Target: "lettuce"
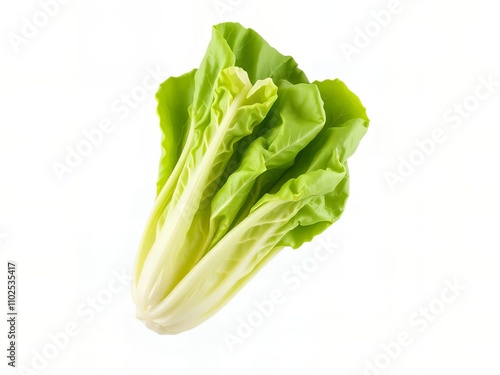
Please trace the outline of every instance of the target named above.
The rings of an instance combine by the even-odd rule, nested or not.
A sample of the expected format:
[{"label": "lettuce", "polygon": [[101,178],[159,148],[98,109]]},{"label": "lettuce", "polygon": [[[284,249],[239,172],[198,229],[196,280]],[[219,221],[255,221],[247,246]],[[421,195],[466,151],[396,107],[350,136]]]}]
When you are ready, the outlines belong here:
[{"label": "lettuce", "polygon": [[278,252],[285,247],[297,248],[323,231],[341,216],[348,196],[349,182],[347,160],[355,151],[369,124],[365,109],[358,98],[338,79],[310,83],[291,57],[282,55],[268,44],[254,31],[234,22],[215,25],[209,46],[199,68],[178,77],[171,77],[161,84],[156,96],[162,134],[162,150],[155,203],[141,242],[133,273],[132,292],[137,309],[137,317],[151,329],[162,334],[176,334],[197,326],[219,310]]}]

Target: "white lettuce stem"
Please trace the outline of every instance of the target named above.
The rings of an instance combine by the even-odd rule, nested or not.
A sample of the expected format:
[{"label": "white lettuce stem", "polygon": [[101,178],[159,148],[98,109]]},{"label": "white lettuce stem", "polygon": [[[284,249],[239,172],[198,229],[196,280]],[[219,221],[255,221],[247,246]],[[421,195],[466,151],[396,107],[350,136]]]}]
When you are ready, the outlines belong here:
[{"label": "white lettuce stem", "polygon": [[[148,327],[159,333],[168,334],[175,334],[192,328],[200,324],[221,309],[281,248],[276,246],[284,233],[289,231],[293,225],[290,220],[310,199],[304,199],[294,203],[279,201],[270,202],[255,211],[223,237],[183,279],[169,294],[166,298],[153,308],[148,311],[141,311],[138,317],[146,323]],[[248,237],[252,230],[257,230],[254,236]],[[224,265],[231,265],[227,270]]]},{"label": "white lettuce stem", "polygon": [[[277,235],[277,230],[283,223],[278,220],[269,225],[265,231],[260,230],[259,235],[249,247],[244,238],[248,233],[249,229],[257,226],[262,222],[262,218],[278,207],[283,202],[275,202],[260,209],[231,231],[209,252],[198,262],[170,293],[167,297],[157,305],[146,311],[141,311],[139,317],[146,322],[149,321],[164,327],[168,332],[163,333],[176,333],[191,328],[200,323],[217,311],[213,308],[219,304],[219,308],[229,301],[228,291],[232,297],[244,284],[240,282],[247,276],[267,257],[277,241],[271,241],[270,237]],[[234,259],[237,264],[225,275],[217,275],[216,269]],[[255,259],[259,252],[263,255],[257,263]],[[190,328],[180,328],[180,325],[190,324]],[[217,282],[210,282],[210,278],[216,278]],[[200,317],[208,315],[206,318],[200,321]]]},{"label": "white lettuce stem", "polygon": [[200,163],[196,168],[174,209],[166,218],[164,224],[143,264],[143,268],[138,280],[136,297],[138,305],[143,309],[147,309],[149,305],[154,305],[161,301],[172,289],[177,281],[188,272],[192,265],[196,264],[203,254],[204,249],[199,249],[199,254],[182,254],[183,245],[195,214],[199,207],[200,203],[207,180],[212,170],[211,166],[218,154],[228,129],[231,124],[238,109],[248,93],[249,89],[239,92],[229,107]]},{"label": "white lettuce stem", "polygon": [[156,199],[151,213],[146,224],[139,247],[139,251],[136,258],[135,266],[133,271],[132,294],[135,303],[136,301],[136,282],[142,271],[144,262],[148,254],[156,239],[157,224],[168,205],[172,196],[178,179],[191,148],[194,134],[192,125],[190,126],[186,142],[178,161],[162,189]]}]

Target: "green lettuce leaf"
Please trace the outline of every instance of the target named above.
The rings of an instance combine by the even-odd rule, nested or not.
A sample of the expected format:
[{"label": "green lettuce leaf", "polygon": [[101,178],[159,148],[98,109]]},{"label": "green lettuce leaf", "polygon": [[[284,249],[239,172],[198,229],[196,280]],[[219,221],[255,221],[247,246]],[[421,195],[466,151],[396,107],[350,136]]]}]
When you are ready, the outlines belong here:
[{"label": "green lettuce leaf", "polygon": [[[211,187],[217,184],[233,151],[233,146],[236,141],[252,133],[253,127],[264,119],[277,97],[277,88],[271,79],[259,80],[253,86],[243,68],[230,67],[221,71],[215,84],[213,104],[211,106],[210,123],[196,139],[186,158],[171,200],[168,214],[154,244],[147,254],[147,258],[142,263],[142,276],[137,286],[141,298],[135,301],[145,306],[158,303],[203,256],[203,247],[194,245],[207,240],[203,228],[209,216],[210,205],[205,204],[212,193]],[[163,264],[174,265],[176,269],[166,273]],[[187,235],[192,226],[192,238]],[[169,252],[163,251],[167,245]]]}]

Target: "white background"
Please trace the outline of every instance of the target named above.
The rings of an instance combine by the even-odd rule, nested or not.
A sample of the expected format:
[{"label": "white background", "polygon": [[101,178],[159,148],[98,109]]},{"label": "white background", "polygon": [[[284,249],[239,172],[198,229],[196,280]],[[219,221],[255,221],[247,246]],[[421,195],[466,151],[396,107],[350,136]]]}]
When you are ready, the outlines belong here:
[{"label": "white background", "polygon": [[[499,243],[500,211],[498,166],[499,108],[500,87],[493,88],[488,98],[472,99],[481,77],[500,82],[499,3],[483,0],[473,2],[404,0],[386,26],[373,26],[374,13],[389,9],[388,1],[306,1],[222,0],[227,6],[218,12],[212,1],[71,1],[61,6],[33,36],[14,49],[11,32],[21,36],[25,17],[31,21],[41,9],[37,1],[1,1],[0,78],[0,234],[0,301],[6,301],[6,260],[14,260],[18,267],[18,364],[33,369],[33,359],[44,350],[54,356],[35,373],[92,375],[111,374],[261,374],[363,374],[377,358],[387,367],[383,374],[443,374],[500,373],[500,302]],[[165,79],[198,66],[210,37],[212,24],[231,19],[253,28],[282,53],[292,55],[311,80],[340,77],[361,98],[372,121],[368,133],[351,162],[352,192],[344,217],[320,238],[340,246],[295,288],[282,278],[313,255],[317,241],[297,251],[285,250],[221,312],[200,327],[177,336],[160,336],[148,330],[136,318],[128,286],[113,294],[105,291],[116,273],[130,272],[141,233],[154,198],[160,139],[153,89],[126,115],[111,108],[114,102],[139,87],[151,68],[160,67]],[[64,162],[68,147],[75,148],[84,138],[82,131],[94,129],[106,118],[113,120],[113,129],[61,182],[53,169],[53,162]],[[274,288],[283,292],[286,300],[245,339],[230,348],[224,340],[256,309],[253,303],[267,299]],[[421,332],[408,319],[428,305],[455,279],[468,288]],[[401,332],[408,332],[414,342],[387,364],[381,344],[394,341]],[[358,29],[369,27],[372,34],[368,44],[347,59],[341,43],[353,44]],[[438,127],[447,139],[422,158],[415,142],[429,138]],[[386,177],[412,156],[419,164],[391,189]],[[49,334],[57,335],[73,322],[79,332],[53,354]],[[0,325],[1,373],[19,373],[6,366],[7,324]],[[88,298],[112,295],[112,300],[92,316],[82,313],[89,310]],[[465,100],[470,111],[452,122],[442,118]]]}]

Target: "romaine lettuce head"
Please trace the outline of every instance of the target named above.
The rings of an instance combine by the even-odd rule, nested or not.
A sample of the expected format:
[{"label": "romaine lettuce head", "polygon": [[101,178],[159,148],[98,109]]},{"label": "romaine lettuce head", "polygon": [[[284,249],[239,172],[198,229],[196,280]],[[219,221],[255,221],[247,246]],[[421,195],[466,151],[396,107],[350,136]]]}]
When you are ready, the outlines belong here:
[{"label": "romaine lettuce head", "polygon": [[347,160],[355,151],[369,124],[365,109],[358,98],[338,79],[310,83],[293,58],[279,53],[254,31],[234,22],[215,25],[209,46],[199,68],[178,77],[171,77],[161,84],[156,96],[162,134],[162,150],[157,187],[157,197],[143,236],[134,270],[132,289],[138,317],[151,329],[162,334],[174,334],[193,328],[210,317],[228,302],[277,252],[286,247],[297,248],[323,231],[341,216],[348,196],[349,180]]}]

